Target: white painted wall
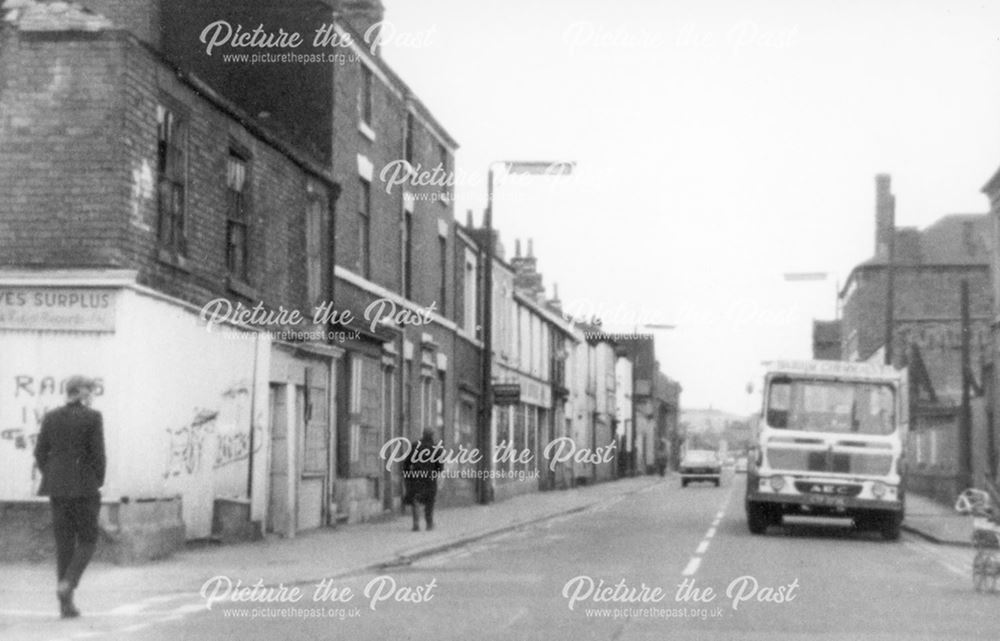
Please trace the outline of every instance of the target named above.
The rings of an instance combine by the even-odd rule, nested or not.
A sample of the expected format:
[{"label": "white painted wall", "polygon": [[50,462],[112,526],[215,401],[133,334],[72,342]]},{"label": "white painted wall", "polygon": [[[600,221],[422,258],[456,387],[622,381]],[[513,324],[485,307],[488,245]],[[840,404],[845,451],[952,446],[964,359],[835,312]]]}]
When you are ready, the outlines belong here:
[{"label": "white painted wall", "polygon": [[[195,310],[126,288],[116,291],[115,333],[34,331],[0,331],[0,474],[0,501],[35,500],[39,481],[32,454],[42,415],[65,401],[61,385],[70,375],[81,374],[100,379],[102,387],[92,406],[103,413],[108,466],[103,495],[108,500],[156,498],[182,495],[183,515],[189,538],[209,536],[215,497],[246,498],[251,405],[255,419],[255,465],[252,518],[262,519],[266,510],[268,445],[268,376],[270,343],[265,335],[255,341],[253,333],[230,331],[231,338],[209,331],[198,321]],[[255,351],[257,356],[256,381],[254,375]]]},{"label": "white painted wall", "polygon": [[118,368],[128,387],[119,400],[122,420],[111,432],[121,455],[114,463],[119,493],[136,497],[182,495],[183,515],[189,539],[210,535],[214,498],[246,498],[251,410],[254,416],[254,483],[252,519],[263,518],[266,509],[268,445],[268,382],[270,343],[267,337],[232,329],[208,331],[192,310],[125,289],[117,334],[123,349]]}]

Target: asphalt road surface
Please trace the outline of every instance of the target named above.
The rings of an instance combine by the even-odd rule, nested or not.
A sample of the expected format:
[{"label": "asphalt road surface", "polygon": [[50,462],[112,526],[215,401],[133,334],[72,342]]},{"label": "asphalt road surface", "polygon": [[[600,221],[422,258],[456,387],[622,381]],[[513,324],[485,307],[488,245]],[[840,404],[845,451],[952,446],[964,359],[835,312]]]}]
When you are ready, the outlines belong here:
[{"label": "asphalt road surface", "polygon": [[[6,629],[12,639],[239,640],[282,641],[288,639],[505,639],[603,639],[996,639],[1000,633],[1000,594],[975,594],[968,571],[972,550],[937,546],[906,536],[892,544],[836,520],[794,520],[759,537],[747,532],[742,503],[744,476],[727,476],[721,488],[698,483],[681,490],[675,478],[582,512],[501,535],[405,566],[333,580],[324,592],[312,584],[289,586],[270,603],[214,601],[209,611],[203,598],[175,604],[168,595],[115,617],[36,622]],[[299,601],[287,602],[292,586],[301,591]]]}]

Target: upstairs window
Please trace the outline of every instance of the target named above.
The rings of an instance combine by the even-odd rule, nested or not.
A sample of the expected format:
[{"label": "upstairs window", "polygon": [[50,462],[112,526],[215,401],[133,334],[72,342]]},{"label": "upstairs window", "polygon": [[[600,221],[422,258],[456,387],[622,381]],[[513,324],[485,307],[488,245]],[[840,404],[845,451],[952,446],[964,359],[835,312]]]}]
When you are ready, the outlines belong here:
[{"label": "upstairs window", "polygon": [[238,151],[231,149],[227,161],[227,174],[226,178],[227,190],[226,252],[227,268],[230,276],[244,283],[248,282],[248,244],[250,215],[249,210],[249,160]]},{"label": "upstairs window", "polygon": [[324,275],[327,265],[323,252],[323,247],[327,228],[329,207],[319,193],[310,193],[307,200],[306,223],[307,294],[310,304],[317,306],[324,295]]},{"label": "upstairs window", "polygon": [[157,167],[158,212],[157,235],[159,243],[167,249],[181,255],[186,254],[185,223],[187,122],[176,110],[162,105],[157,105],[157,132],[158,144]]},{"label": "upstairs window", "polygon": [[361,71],[358,95],[358,103],[359,115],[361,122],[369,127],[372,127],[373,113],[373,75],[371,69],[364,65],[360,66]]},{"label": "upstairs window", "polygon": [[413,164],[414,152],[414,127],[415,125],[413,113],[407,113],[404,143],[404,155],[405,159],[408,163]]},{"label": "upstairs window", "polygon": [[360,274],[366,278],[370,278],[370,268],[371,264],[370,255],[370,231],[371,187],[369,181],[362,178],[359,182],[358,234],[358,263],[357,267]]}]

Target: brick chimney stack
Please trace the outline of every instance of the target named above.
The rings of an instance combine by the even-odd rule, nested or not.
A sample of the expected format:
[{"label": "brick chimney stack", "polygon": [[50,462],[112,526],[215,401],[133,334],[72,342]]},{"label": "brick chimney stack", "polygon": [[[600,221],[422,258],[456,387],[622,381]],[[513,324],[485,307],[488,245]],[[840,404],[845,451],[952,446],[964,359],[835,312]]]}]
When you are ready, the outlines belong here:
[{"label": "brick chimney stack", "polygon": [[556,310],[561,313],[562,309],[561,300],[559,296],[558,285],[557,283],[553,283],[553,296],[548,302],[549,307]]},{"label": "brick chimney stack", "polygon": [[895,225],[895,198],[891,191],[891,176],[887,174],[879,174],[875,176],[876,188],[876,219],[875,256],[883,260],[888,260],[891,235]]},{"label": "brick chimney stack", "polygon": [[533,239],[528,239],[527,256],[520,256],[520,240],[518,239],[515,245],[515,257],[510,261],[515,273],[515,287],[530,295],[536,300],[543,300],[545,291],[541,274],[537,270],[537,260],[533,253]]},{"label": "brick chimney stack", "polygon": [[378,28],[372,30],[372,26],[380,24],[384,19],[385,8],[380,0],[336,0],[335,10],[339,17],[348,23],[364,40],[366,49],[372,50],[375,43],[374,52],[379,54],[379,47],[377,46]]}]

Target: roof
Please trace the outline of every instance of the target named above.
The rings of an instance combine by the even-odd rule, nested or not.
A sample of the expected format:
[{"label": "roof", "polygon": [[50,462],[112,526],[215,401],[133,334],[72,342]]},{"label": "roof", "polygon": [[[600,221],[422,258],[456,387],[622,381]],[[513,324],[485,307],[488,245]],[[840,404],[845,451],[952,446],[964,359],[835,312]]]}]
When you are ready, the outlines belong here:
[{"label": "roof", "polygon": [[815,360],[777,360],[763,363],[769,374],[780,373],[798,375],[860,379],[867,380],[899,380],[904,376],[904,372],[893,367],[876,363],[845,361]]},{"label": "roof", "polygon": [[76,31],[95,32],[114,28],[113,23],[106,18],[83,7],[76,3],[60,1],[52,2],[41,2],[37,0],[6,0],[0,7],[5,13],[4,20],[17,26],[20,31]]},{"label": "roof", "polygon": [[[896,227],[893,266],[914,268],[927,267],[979,267],[986,268],[990,267],[993,242],[990,214],[952,214],[944,216],[922,230],[915,227]],[[880,269],[887,266],[889,260],[883,255],[876,255],[853,267],[844,284],[839,296],[845,296],[857,272],[872,269]]]},{"label": "roof", "polygon": [[[900,227],[896,229],[894,264],[904,266],[989,265],[992,245],[991,223],[989,213],[977,214],[952,214],[944,216],[922,230],[912,227]],[[883,266],[888,262],[886,256],[875,256],[861,263],[858,267]]]}]

